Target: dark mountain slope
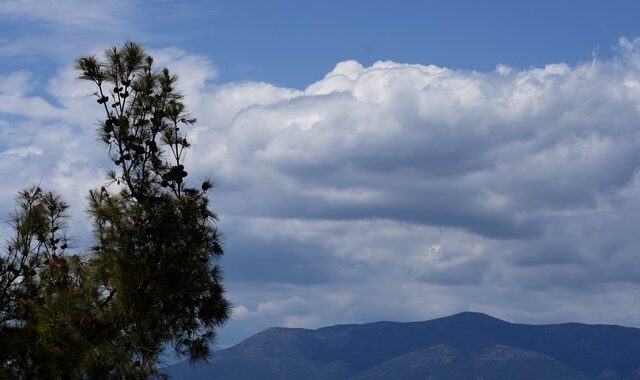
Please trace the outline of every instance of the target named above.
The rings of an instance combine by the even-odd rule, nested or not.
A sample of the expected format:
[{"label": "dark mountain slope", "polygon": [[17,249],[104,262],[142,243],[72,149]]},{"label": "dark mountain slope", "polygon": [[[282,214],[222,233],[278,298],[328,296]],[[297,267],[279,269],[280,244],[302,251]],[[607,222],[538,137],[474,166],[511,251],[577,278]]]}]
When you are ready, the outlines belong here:
[{"label": "dark mountain slope", "polygon": [[591,378],[587,375],[555,360],[535,352],[527,351],[512,347],[499,345],[489,346],[476,351],[463,351],[450,346],[439,345],[415,351],[390,360],[351,377],[355,380],[379,380],[386,379],[421,380],[427,378],[432,380],[443,379],[464,379],[503,380],[519,379],[524,380],[555,380],[559,379],[572,380],[587,380]]}]

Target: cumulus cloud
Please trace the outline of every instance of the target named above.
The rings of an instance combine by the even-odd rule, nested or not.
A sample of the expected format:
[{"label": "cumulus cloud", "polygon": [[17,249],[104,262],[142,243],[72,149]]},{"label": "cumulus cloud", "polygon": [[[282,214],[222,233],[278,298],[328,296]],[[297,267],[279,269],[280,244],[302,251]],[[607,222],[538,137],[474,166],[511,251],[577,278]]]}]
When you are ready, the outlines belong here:
[{"label": "cumulus cloud", "polygon": [[[153,52],[161,63],[177,70],[190,108],[201,123],[188,133],[195,147],[188,157],[192,181],[212,175],[220,185],[213,194],[213,207],[220,213],[228,252],[223,262],[236,316],[223,333],[223,343],[230,343],[260,328],[276,325],[308,326],[387,319],[401,320],[424,319],[467,309],[487,312],[507,319],[529,322],[573,320],[640,325],[637,308],[640,285],[640,266],[636,227],[640,221],[640,129],[640,40],[622,40],[616,58],[577,65],[554,64],[521,70],[498,64],[493,72],[463,71],[434,66],[378,62],[367,68],[354,61],[341,62],[323,78],[304,89],[283,88],[267,83],[215,83],[217,71],[209,58],[171,48]],[[57,106],[30,95],[30,76],[23,72],[3,74],[0,81],[15,81],[13,93],[0,93],[20,103],[32,100],[43,117],[2,110],[0,174],[13,180],[0,188],[3,195],[28,178],[40,177],[75,200],[102,179],[97,174],[105,164],[92,134],[96,116],[88,90],[77,83],[67,68],[49,81],[50,95],[55,97]]]},{"label": "cumulus cloud", "polygon": [[[288,281],[298,292],[322,281],[317,270],[327,271],[325,283],[342,283],[352,297],[370,299],[356,289],[372,279],[405,295],[405,302],[414,303],[425,294],[408,289],[447,287],[448,302],[443,313],[465,308],[483,309],[503,316],[542,315],[514,299],[531,296],[543,308],[543,299],[561,311],[544,313],[548,318],[608,321],[605,314],[587,312],[589,306],[634,297],[640,277],[636,238],[640,152],[638,125],[640,118],[640,41],[621,40],[617,58],[571,66],[559,63],[520,71],[499,65],[495,72],[473,72],[381,61],[367,68],[354,61],[340,62],[330,74],[303,90],[272,89],[274,96],[251,104],[227,100],[226,110],[234,117],[204,117],[204,129],[198,132],[198,150],[207,157],[206,162],[193,158],[199,167],[213,170],[222,186],[216,198],[224,215],[232,215],[228,245],[234,248],[234,240],[252,240],[228,256],[230,275],[244,273],[246,281],[277,284]],[[235,94],[230,99],[250,99],[259,83],[211,87],[203,97],[199,111],[218,102],[222,91]],[[239,257],[254,258],[261,268],[270,268],[263,260],[273,260],[271,279],[250,273],[250,264]],[[639,325],[633,314],[622,312],[629,304],[619,305],[617,322]],[[496,289],[508,289],[509,297],[478,296],[470,287],[496,295]],[[291,255],[308,262],[307,269],[299,269]],[[300,273],[309,273],[307,287],[300,283]],[[325,310],[319,301],[308,310]],[[369,307],[369,315],[381,315]]]},{"label": "cumulus cloud", "polygon": [[[619,189],[630,181],[638,158],[632,136],[638,93],[635,67],[623,67],[627,62],[592,63],[572,69],[561,64],[511,74],[507,77],[491,73],[468,73],[429,67],[382,62],[358,71],[356,63],[346,62],[301,94],[269,106],[256,106],[239,112],[227,132],[225,144],[227,154],[220,163],[222,174],[233,181],[253,181],[257,174],[279,179],[262,184],[262,194],[269,192],[269,202],[259,202],[258,208],[244,201],[246,194],[237,194],[238,211],[282,216],[333,219],[373,217],[455,227],[483,235],[507,238],[541,234],[542,210],[592,206],[598,194]],[[242,211],[240,202],[248,206]]]}]

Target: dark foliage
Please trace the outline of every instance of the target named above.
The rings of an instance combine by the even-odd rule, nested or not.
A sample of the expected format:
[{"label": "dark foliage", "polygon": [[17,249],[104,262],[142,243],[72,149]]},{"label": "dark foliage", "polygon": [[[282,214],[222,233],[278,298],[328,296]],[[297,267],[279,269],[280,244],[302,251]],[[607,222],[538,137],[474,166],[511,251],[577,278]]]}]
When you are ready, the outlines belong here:
[{"label": "dark foliage", "polygon": [[55,195],[36,188],[23,191],[18,198],[18,208],[10,220],[16,236],[9,242],[5,256],[0,259],[0,310],[2,321],[0,357],[3,363],[0,375],[25,378],[147,378],[156,374],[161,354],[168,345],[191,360],[207,359],[216,328],[229,318],[229,302],[225,299],[217,260],[223,253],[215,215],[210,209],[206,192],[214,186],[210,179],[193,188],[187,184],[184,157],[189,145],[184,129],[196,121],[187,114],[182,95],[174,89],[177,78],[165,68],[155,72],[152,58],[137,44],[129,42],[105,51],[104,60],[91,56],[79,58],[75,64],[80,78],[95,83],[97,102],[105,114],[97,133],[114,164],[114,169],[108,172],[109,184],[89,192],[89,213],[92,218],[95,244],[90,251],[80,255],[67,255],[68,242],[65,235],[66,204]]}]

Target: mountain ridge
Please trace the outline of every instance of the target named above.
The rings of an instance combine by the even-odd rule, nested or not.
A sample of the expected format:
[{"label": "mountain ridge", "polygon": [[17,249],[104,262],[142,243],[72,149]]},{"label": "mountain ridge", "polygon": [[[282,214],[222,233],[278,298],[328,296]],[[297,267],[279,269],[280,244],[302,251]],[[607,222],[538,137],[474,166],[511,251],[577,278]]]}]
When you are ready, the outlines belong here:
[{"label": "mountain ridge", "polygon": [[482,313],[464,312],[427,321],[407,322],[380,321],[361,324],[342,324],[312,329],[276,327],[267,329],[246,339],[234,346],[217,352],[211,362],[191,369],[183,362],[166,368],[166,373],[174,379],[205,379],[214,375],[220,379],[321,379],[404,378],[463,379],[481,373],[484,379],[529,378],[526,373],[537,373],[537,378],[614,379],[640,379],[640,329],[613,325],[570,323],[535,325],[511,323]]}]

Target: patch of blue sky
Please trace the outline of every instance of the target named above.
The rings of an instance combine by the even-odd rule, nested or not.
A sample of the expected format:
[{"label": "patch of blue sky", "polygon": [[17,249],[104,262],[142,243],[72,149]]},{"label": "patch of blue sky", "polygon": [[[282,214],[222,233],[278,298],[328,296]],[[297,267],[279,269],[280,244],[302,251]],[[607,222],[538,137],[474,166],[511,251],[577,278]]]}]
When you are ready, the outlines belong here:
[{"label": "patch of blue sky", "polygon": [[[221,69],[221,80],[261,80],[294,87],[304,87],[328,72],[336,62],[352,58],[366,65],[379,60],[393,60],[398,62],[432,64],[453,68],[484,71],[493,69],[498,62],[518,68],[543,65],[552,62],[576,63],[590,60],[593,54],[606,59],[612,55],[611,48],[620,36],[635,37],[639,31],[636,15],[640,13],[640,2],[618,1],[615,7],[598,1],[566,2],[549,1],[521,2],[493,0],[479,2],[463,1],[335,1],[313,2],[267,1],[217,1],[215,10],[206,21],[189,31],[179,31],[180,45],[215,58]],[[192,2],[194,9],[198,8],[198,2]]]},{"label": "patch of blue sky", "polygon": [[[458,69],[485,71],[491,70],[499,63],[519,68],[562,62],[572,64],[591,60],[593,55],[604,59],[612,56],[611,48],[621,36],[632,38],[640,33],[636,17],[640,12],[640,2],[621,0],[611,4],[593,0],[577,2],[488,0],[483,2],[457,0],[447,1],[294,1],[225,0],[221,1],[186,1],[120,2],[118,7],[106,7],[102,26],[51,18],[21,17],[1,17],[0,36],[14,44],[13,49],[28,53],[28,44],[36,36],[60,36],[59,46],[47,49],[49,55],[74,47],[103,41],[106,47],[111,42],[135,39],[150,47],[179,46],[187,51],[212,57],[219,70],[218,82],[256,80],[300,89],[320,78],[340,60],[354,59],[367,66],[378,60],[393,60],[398,62],[432,64]],[[3,72],[24,64],[30,54],[26,54],[17,60],[14,55],[8,63],[6,54],[1,65]],[[34,60],[28,66],[48,77],[51,69],[49,62]],[[74,27],[93,30],[80,30],[74,35]],[[84,17],[78,12],[67,17]],[[46,53],[34,50],[29,52],[36,55]],[[56,45],[53,37],[48,45]]]}]

